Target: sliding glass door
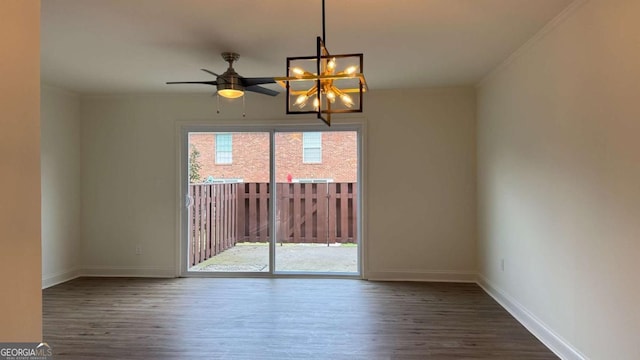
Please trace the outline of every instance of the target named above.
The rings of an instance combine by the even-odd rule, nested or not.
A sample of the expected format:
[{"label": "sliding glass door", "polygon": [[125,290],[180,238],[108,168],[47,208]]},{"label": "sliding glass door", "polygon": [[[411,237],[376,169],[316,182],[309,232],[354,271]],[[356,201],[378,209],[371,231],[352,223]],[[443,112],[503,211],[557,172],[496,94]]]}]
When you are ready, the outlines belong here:
[{"label": "sliding glass door", "polygon": [[203,272],[270,272],[270,220],[269,216],[270,186],[270,132],[189,132],[188,137],[188,237],[188,270]]},{"label": "sliding glass door", "polygon": [[316,132],[276,132],[275,139],[276,218],[275,272],[328,273],[358,273],[358,208],[357,204],[358,174],[358,146],[357,131],[318,131]]},{"label": "sliding glass door", "polygon": [[183,173],[186,203],[183,214],[183,257],[185,274],[234,274],[238,275],[309,274],[356,275],[360,274],[359,153],[359,132],[355,129],[336,131],[290,131],[286,128],[266,131],[221,131],[217,128],[184,131],[183,148]]}]

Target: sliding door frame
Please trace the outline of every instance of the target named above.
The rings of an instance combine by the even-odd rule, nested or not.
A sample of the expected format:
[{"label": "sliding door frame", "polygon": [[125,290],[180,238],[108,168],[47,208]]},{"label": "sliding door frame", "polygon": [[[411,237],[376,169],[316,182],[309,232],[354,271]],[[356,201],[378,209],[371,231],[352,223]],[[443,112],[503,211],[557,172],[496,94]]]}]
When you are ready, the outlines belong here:
[{"label": "sliding door frame", "polygon": [[[249,123],[244,120],[225,122],[180,121],[176,122],[177,144],[176,159],[177,163],[176,220],[176,277],[258,277],[262,278],[283,277],[308,277],[364,279],[368,266],[367,255],[366,226],[366,215],[364,203],[366,202],[366,163],[365,159],[366,151],[366,124],[363,118],[351,118],[346,120],[334,122],[331,127],[315,122],[306,121],[294,123],[282,121],[265,121]],[[313,132],[316,131],[355,131],[357,135],[358,168],[357,173],[357,209],[358,273],[314,272],[276,272],[275,267],[276,225],[276,201],[270,201],[269,207],[270,214],[269,219],[272,230],[271,239],[269,243],[269,272],[211,272],[189,271],[187,258],[188,250],[188,222],[186,209],[188,189],[188,133],[193,132],[269,132],[270,146],[270,174],[271,198],[276,199],[276,187],[271,185],[276,184],[275,161],[275,134],[279,132],[283,133],[292,132]]]}]

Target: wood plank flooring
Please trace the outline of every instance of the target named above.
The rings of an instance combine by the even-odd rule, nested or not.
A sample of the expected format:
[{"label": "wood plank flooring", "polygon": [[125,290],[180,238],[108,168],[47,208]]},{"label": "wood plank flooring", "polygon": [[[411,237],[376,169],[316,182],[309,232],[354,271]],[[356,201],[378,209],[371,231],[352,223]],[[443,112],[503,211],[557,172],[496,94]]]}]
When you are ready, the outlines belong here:
[{"label": "wood plank flooring", "polygon": [[80,278],[43,291],[44,340],[53,347],[55,359],[394,359],[558,359],[552,353],[475,284],[371,282],[355,280],[325,279],[230,279],[188,278],[177,279]]}]

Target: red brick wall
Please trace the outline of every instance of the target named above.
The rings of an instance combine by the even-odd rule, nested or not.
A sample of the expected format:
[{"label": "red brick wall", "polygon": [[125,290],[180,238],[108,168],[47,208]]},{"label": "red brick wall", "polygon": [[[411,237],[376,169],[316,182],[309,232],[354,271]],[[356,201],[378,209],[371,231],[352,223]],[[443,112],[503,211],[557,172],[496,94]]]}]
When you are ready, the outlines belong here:
[{"label": "red brick wall", "polygon": [[215,178],[242,178],[246,182],[269,182],[269,133],[233,133],[232,138],[232,164],[215,164],[215,133],[191,133],[189,136],[189,152],[194,146],[200,153],[199,161],[201,165],[200,174],[202,182],[206,180],[209,175]]},{"label": "red brick wall", "polygon": [[329,178],[337,182],[355,182],[357,178],[357,139],[356,132],[323,132],[322,137],[322,163],[316,164],[303,164],[303,133],[277,133],[275,138],[276,144],[276,182],[286,182],[287,175],[291,174],[293,178]]},{"label": "red brick wall", "polygon": [[[332,179],[336,182],[355,182],[357,178],[357,132],[323,132],[322,137],[322,164],[303,164],[302,133],[277,133],[275,138],[276,144],[276,182],[286,182],[289,174],[295,179],[300,178],[327,178]],[[215,133],[191,133],[189,137],[189,152],[195,147],[200,153],[199,161],[201,165],[200,174],[203,182],[209,176],[216,178],[241,178],[246,182],[269,182],[269,133],[232,133],[232,164],[215,164]]]}]

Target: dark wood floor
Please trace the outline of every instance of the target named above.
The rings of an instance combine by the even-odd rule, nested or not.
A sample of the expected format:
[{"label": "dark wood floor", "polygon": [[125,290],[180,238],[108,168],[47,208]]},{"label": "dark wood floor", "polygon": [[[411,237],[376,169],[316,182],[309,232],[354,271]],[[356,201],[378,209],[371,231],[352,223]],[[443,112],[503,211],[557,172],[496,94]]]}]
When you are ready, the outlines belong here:
[{"label": "dark wood floor", "polygon": [[376,359],[558,359],[475,284],[425,283],[384,283],[353,280],[321,279],[142,279],[82,278],[44,290],[44,339],[53,347],[55,359]]}]

